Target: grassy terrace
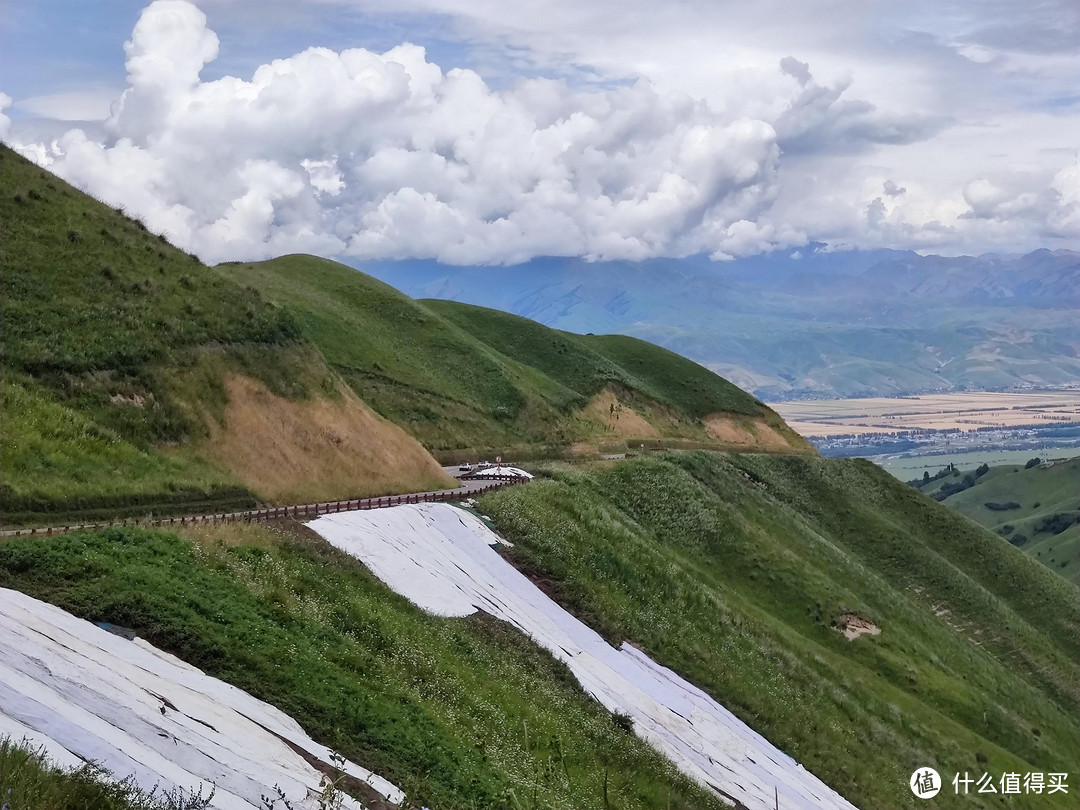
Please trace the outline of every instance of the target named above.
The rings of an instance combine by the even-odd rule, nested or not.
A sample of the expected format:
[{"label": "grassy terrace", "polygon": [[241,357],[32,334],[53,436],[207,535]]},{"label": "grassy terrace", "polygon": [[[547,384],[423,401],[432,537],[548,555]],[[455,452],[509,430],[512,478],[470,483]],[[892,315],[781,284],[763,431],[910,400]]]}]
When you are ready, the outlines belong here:
[{"label": "grassy terrace", "polygon": [[131,627],[150,642],[286,711],[319,741],[399,784],[413,803],[448,810],[550,808],[718,808],[722,803],[677,773],[671,764],[618,724],[599,704],[587,697],[563,666],[507,625],[481,616],[445,620],[427,615],[384,587],[361,565],[296,524],[191,528],[187,538],[133,529],[78,533],[44,542],[19,540],[0,543],[0,582],[87,618]]},{"label": "grassy terrace", "polygon": [[[942,772],[1070,771],[1080,759],[1080,591],[985,530],[932,502],[867,462],[813,458],[689,453],[632,461],[586,471],[555,466],[549,480],[483,497],[481,507],[515,544],[510,556],[518,566],[546,585],[559,601],[616,644],[628,638],[705,690],[860,807],[919,807],[906,782],[916,766],[930,765]],[[848,640],[833,626],[851,613],[875,623],[881,634]],[[1076,797],[1010,796],[1010,808],[1073,807]],[[997,797],[945,795],[935,807],[1000,807]]]}]

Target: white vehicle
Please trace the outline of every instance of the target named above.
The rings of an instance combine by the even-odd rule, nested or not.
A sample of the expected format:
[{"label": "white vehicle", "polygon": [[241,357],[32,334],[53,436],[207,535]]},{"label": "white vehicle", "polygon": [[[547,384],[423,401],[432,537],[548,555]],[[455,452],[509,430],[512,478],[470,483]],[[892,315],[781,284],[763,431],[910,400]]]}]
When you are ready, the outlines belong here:
[{"label": "white vehicle", "polygon": [[472,471],[473,467],[469,462],[463,462],[458,468],[459,472],[468,472]]},{"label": "white vehicle", "polygon": [[485,469],[489,468],[493,466],[490,462],[486,461],[479,461],[476,466],[477,469]]}]

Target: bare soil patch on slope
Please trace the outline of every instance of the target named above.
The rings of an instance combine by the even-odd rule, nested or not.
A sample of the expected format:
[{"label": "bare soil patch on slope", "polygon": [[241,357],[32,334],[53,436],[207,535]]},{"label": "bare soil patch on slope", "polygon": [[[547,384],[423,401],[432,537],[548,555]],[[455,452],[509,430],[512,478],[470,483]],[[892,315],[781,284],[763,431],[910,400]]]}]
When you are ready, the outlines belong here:
[{"label": "bare soil patch on slope", "polygon": [[350,390],[340,385],[336,397],[293,400],[276,395],[260,382],[241,375],[229,374],[225,379],[226,403],[222,423],[211,423],[210,438],[200,450],[234,475],[261,497],[274,502],[291,502],[377,495],[392,492],[419,491],[453,486],[453,482],[424,448],[400,428],[377,415]]},{"label": "bare soil patch on slope", "polygon": [[611,390],[604,390],[594,396],[583,410],[586,415],[600,422],[618,435],[654,438],[662,436],[659,430],[617,397]]},{"label": "bare soil patch on slope", "polygon": [[707,433],[711,437],[726,444],[742,447],[762,449],[793,449],[790,442],[774,428],[760,418],[753,419],[726,413],[714,413],[705,417],[704,421]]}]

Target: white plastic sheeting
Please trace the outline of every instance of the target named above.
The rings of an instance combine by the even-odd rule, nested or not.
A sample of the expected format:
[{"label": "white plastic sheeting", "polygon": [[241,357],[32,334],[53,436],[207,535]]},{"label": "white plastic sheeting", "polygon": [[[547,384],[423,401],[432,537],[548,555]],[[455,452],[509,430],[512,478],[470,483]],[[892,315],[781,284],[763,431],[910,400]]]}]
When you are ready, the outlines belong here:
[{"label": "white plastic sheeting", "polygon": [[505,466],[492,466],[485,468],[479,468],[468,477],[473,478],[480,478],[510,476],[521,478],[527,480],[531,480],[534,476],[526,471],[517,467]]},{"label": "white plastic sheeting", "polygon": [[[216,791],[211,807],[227,810],[262,809],[261,794],[274,796],[278,786],[296,808],[314,808],[322,776],[291,745],[331,767],[331,751],[310,739],[296,722],[275,708],[139,640],[129,641],[20,592],[0,588],[0,736],[25,741],[65,768],[93,761],[119,779],[131,777],[145,790],[174,791]],[[404,794],[390,782],[349,761],[340,768],[395,803],[403,802]],[[348,799],[342,807],[359,808],[363,806]]]},{"label": "white plastic sheeting", "polygon": [[584,688],[608,709],[631,715],[636,732],[671,759],[685,773],[753,810],[773,810],[778,799],[781,810],[854,810],[854,806],[700,690],[627,644],[617,650],[546,596],[491,548],[499,539],[482,522],[469,513],[445,504],[420,504],[370,511],[335,514],[317,519],[308,525],[332,544],[363,561],[382,581],[426,610],[442,616],[466,616],[479,608],[516,626],[568,665]]}]

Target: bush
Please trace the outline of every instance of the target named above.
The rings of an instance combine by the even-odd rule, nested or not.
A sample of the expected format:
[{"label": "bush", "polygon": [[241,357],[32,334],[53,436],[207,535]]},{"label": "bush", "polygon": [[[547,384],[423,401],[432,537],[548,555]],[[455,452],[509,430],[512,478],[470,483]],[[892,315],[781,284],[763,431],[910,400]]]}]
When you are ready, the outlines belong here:
[{"label": "bush", "polygon": [[628,733],[634,733],[634,723],[633,719],[630,715],[620,711],[616,711],[612,713],[613,721],[617,727]]},{"label": "bush", "polygon": [[1046,518],[1037,523],[1034,529],[1036,533],[1042,533],[1059,534],[1067,529],[1075,523],[1080,522],[1080,515],[1069,513],[1057,513]]},{"label": "bush", "polygon": [[1043,461],[1038,457],[1034,457],[1026,462],[1025,469],[1029,469],[1038,465]]},{"label": "bush", "polygon": [[1020,508],[1021,505],[1016,502],[1010,501],[1008,502],[988,502],[984,503],[985,508],[994,511],[1007,511]]}]

